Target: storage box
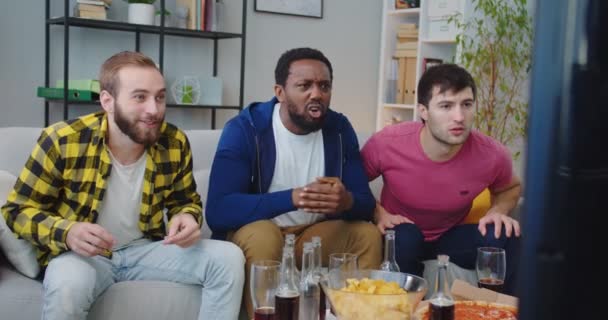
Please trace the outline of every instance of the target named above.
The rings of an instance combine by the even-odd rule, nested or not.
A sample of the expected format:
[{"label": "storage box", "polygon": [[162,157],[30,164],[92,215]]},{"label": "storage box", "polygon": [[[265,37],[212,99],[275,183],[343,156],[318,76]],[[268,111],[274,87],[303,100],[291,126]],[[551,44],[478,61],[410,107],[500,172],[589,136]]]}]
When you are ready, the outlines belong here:
[{"label": "storage box", "polygon": [[460,31],[459,30],[454,23],[448,23],[448,18],[433,18],[429,20],[429,24],[427,40],[440,40],[455,41],[456,37]]},{"label": "storage box", "polygon": [[[95,92],[88,90],[82,90],[68,89],[68,101],[94,101],[99,100],[99,94]],[[37,96],[48,99],[64,99],[64,88],[57,88],[37,87]]]},{"label": "storage box", "polygon": [[[77,80],[68,80],[68,88],[76,90],[88,90],[96,93],[100,93],[100,81],[93,79],[79,79]],[[58,88],[64,88],[64,80],[57,80],[55,87]]]},{"label": "storage box", "polygon": [[444,17],[456,14],[461,12],[461,5],[460,0],[428,0],[428,6],[427,17]]}]

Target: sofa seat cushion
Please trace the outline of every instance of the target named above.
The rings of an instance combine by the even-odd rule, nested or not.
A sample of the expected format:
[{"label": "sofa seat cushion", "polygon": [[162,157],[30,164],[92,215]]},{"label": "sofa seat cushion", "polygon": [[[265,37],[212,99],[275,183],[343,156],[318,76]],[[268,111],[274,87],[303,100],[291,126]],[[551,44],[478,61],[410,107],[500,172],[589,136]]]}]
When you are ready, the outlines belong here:
[{"label": "sofa seat cushion", "polygon": [[36,280],[28,278],[14,270],[7,265],[0,265],[0,310],[2,310],[2,314],[0,318],[5,319],[40,319],[42,308],[42,283]]},{"label": "sofa seat cushion", "polygon": [[134,320],[141,319],[197,319],[201,303],[202,287],[162,281],[126,281],[114,284],[105,291],[92,306],[88,319],[92,320],[111,319],[130,319]]},{"label": "sofa seat cushion", "polygon": [[[96,320],[107,319],[127,319],[138,320],[161,319],[197,319],[201,302],[202,288],[198,286],[159,281],[125,281],[110,286],[92,306],[88,319]],[[42,288],[42,282],[27,278],[6,266],[0,266],[0,310],[2,310],[2,319],[40,319],[43,305]]]}]

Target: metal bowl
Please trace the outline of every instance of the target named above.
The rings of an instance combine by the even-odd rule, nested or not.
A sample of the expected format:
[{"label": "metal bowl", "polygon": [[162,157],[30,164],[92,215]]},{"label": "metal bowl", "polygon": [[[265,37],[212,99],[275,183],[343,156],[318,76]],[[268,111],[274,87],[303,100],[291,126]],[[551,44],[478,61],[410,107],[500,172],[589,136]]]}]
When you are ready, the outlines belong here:
[{"label": "metal bowl", "polygon": [[[346,319],[350,320],[361,319],[409,319],[419,303],[424,297],[428,290],[428,286],[427,282],[424,278],[410,274],[397,272],[390,272],[378,270],[359,270],[348,274],[338,271],[331,272],[320,282],[329,300],[332,308],[339,319]],[[399,286],[407,291],[407,294],[375,294],[356,292],[347,292],[339,290],[346,286],[346,279],[353,279],[362,280],[364,278],[373,279],[381,279],[396,282]]]}]

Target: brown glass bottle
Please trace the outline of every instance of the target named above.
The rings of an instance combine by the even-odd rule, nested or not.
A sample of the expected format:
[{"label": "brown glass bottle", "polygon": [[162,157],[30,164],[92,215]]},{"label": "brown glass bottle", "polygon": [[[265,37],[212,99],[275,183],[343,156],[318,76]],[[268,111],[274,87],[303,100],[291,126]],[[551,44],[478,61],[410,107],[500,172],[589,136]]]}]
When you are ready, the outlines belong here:
[{"label": "brown glass bottle", "polygon": [[294,248],[286,244],[283,249],[279,284],[275,296],[275,320],[298,320],[299,310],[299,298],[300,294],[299,287],[299,281],[297,281],[294,253]]},{"label": "brown glass bottle", "polygon": [[455,316],[454,304],[454,300],[449,291],[447,276],[447,269],[449,262],[449,256],[445,255],[438,255],[437,259],[438,261],[437,276],[435,286],[435,293],[431,296],[429,309],[430,313],[429,320],[454,320]]}]

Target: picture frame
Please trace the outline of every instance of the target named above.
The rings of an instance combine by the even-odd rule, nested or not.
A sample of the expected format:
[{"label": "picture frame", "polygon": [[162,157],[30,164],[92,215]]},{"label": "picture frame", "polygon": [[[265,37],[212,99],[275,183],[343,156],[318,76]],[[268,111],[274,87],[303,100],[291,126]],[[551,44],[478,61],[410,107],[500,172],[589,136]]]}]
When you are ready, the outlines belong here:
[{"label": "picture frame", "polygon": [[258,12],[263,12],[297,16],[316,18],[321,19],[323,16],[323,0],[255,0],[254,5],[254,10]]}]

